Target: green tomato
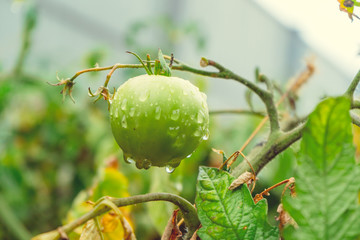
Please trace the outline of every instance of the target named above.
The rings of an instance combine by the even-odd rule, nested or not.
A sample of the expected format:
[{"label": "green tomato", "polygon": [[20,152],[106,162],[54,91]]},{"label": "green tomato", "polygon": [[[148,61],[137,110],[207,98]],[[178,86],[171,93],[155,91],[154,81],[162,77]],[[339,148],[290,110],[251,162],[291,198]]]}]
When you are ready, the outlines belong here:
[{"label": "green tomato", "polygon": [[207,139],[209,134],[209,118],[208,107],[206,101],[206,95],[198,90],[198,88],[188,81],[177,77],[169,77],[158,75],[142,75],[130,79],[118,88],[112,101],[110,108],[110,120],[113,134],[117,143],[123,151],[125,161],[129,163],[135,162],[138,169],[147,169],[152,166],[167,167],[167,171],[171,171],[180,164],[181,160],[185,158],[193,152],[203,139]]}]

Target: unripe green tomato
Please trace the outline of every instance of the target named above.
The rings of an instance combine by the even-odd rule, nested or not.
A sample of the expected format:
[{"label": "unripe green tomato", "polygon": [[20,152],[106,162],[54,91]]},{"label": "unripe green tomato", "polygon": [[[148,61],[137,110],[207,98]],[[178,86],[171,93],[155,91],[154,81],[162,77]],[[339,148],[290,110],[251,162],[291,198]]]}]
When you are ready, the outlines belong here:
[{"label": "unripe green tomato", "polygon": [[130,162],[135,161],[137,168],[142,169],[147,169],[153,166],[164,167],[165,165],[168,169],[173,169],[179,165],[181,161],[194,151],[203,139],[207,139],[209,134],[209,115],[206,100],[206,95],[198,90],[199,89],[188,81],[177,77],[169,77],[158,75],[142,75],[130,79],[118,88],[110,107],[110,120],[113,134],[118,144],[123,151],[125,161]]}]

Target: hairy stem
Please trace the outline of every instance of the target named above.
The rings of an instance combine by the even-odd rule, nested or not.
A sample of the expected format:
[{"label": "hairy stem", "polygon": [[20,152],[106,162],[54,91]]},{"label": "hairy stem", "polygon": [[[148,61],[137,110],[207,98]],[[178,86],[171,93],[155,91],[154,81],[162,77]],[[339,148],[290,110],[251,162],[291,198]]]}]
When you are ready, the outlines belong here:
[{"label": "hairy stem", "polygon": [[353,99],[353,96],[354,92],[360,81],[360,69],[352,81],[347,90],[345,93],[345,95],[346,95],[352,99]]},{"label": "hairy stem", "polygon": [[[280,131],[277,136],[270,137],[264,146],[260,147],[262,148],[252,156],[249,156],[248,159],[250,163],[255,170],[257,174],[263,167],[280,153],[285,150],[295,142],[301,138],[303,130],[305,126],[305,123],[302,123],[292,130],[284,133]],[[232,171],[232,176],[238,177],[244,172],[250,170],[247,162],[243,161]]]},{"label": "hairy stem", "polygon": [[[184,221],[188,228],[188,234],[191,238],[192,235],[200,225],[196,210],[192,204],[185,199],[181,197],[174,194],[166,193],[150,193],[148,194],[133,196],[125,198],[109,198],[110,201],[114,203],[117,207],[121,207],[141,203],[153,201],[167,201],[172,203],[178,206],[181,211],[183,215]],[[62,232],[69,233],[76,228],[82,225],[91,219],[101,215],[111,210],[110,207],[105,206],[102,208],[95,208],[90,211],[74,221],[61,227],[60,228]],[[60,237],[60,233],[58,233],[54,239],[58,239]]]},{"label": "hairy stem", "polygon": [[251,115],[259,117],[264,117],[266,116],[264,112],[253,111],[251,110],[238,109],[235,109],[231,110],[213,110],[208,113],[213,115],[218,114],[242,114]]}]

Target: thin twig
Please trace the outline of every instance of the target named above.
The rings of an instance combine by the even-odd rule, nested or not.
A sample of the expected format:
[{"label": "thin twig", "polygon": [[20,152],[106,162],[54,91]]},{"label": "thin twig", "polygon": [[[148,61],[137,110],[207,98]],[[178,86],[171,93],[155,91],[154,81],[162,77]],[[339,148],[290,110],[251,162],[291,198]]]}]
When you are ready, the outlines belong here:
[{"label": "thin twig", "polygon": [[264,191],[260,193],[255,195],[254,200],[255,204],[256,203],[262,199],[263,199],[264,194],[265,195],[269,195],[269,192],[275,188],[281,185],[288,183],[290,180],[291,182],[293,178],[289,178],[291,179],[287,179],[280,182],[274,185],[269,188],[265,189]]},{"label": "thin twig", "polygon": [[261,112],[253,111],[252,110],[236,109],[228,110],[224,109],[226,110],[213,110],[208,113],[212,115],[219,114],[242,114],[251,115],[259,117],[264,117],[266,116],[265,113]]}]

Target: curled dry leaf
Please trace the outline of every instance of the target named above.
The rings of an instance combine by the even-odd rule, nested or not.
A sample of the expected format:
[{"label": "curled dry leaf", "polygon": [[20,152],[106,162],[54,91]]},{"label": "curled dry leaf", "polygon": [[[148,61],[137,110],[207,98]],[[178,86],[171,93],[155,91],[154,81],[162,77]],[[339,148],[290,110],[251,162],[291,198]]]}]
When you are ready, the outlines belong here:
[{"label": "curled dry leaf", "polygon": [[229,190],[233,190],[245,183],[249,185],[255,178],[254,174],[246,171],[242,174],[236,179],[234,180],[228,188]]},{"label": "curled dry leaf", "polygon": [[286,225],[289,224],[293,225],[296,228],[298,228],[298,225],[296,223],[290,216],[283,208],[283,204],[282,203],[280,204],[279,205],[277,209],[278,214],[279,212],[279,216],[277,217],[276,218],[277,221],[279,221],[279,227],[280,231],[283,230]]},{"label": "curled dry leaf", "polygon": [[174,211],[171,218],[170,218],[163,234],[161,240],[174,240],[179,239],[182,235],[181,231],[180,230],[177,225],[177,215],[179,210],[178,209]]},{"label": "curled dry leaf", "polygon": [[81,235],[79,240],[100,240],[102,239],[98,228],[96,225],[94,220],[92,219],[88,221],[87,221],[83,228]]}]

